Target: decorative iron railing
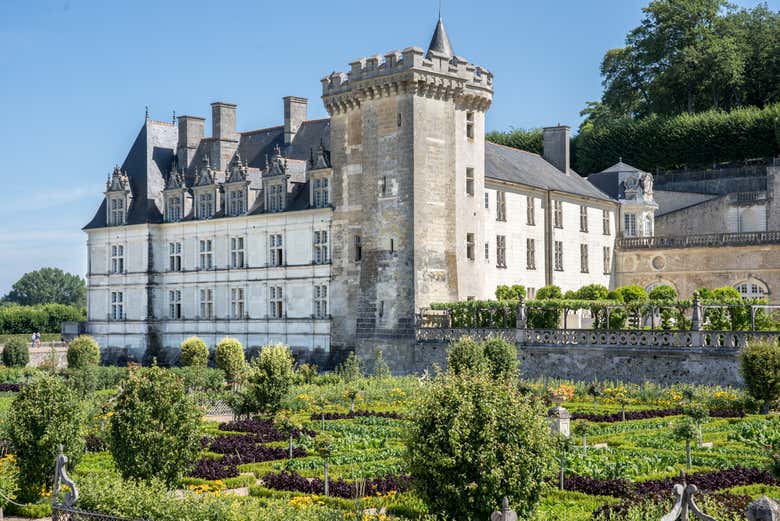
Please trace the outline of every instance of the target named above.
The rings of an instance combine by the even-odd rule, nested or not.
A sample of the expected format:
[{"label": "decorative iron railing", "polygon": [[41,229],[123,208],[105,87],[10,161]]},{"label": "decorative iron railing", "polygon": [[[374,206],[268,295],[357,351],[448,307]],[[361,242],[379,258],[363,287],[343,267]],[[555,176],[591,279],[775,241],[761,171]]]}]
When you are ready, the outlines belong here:
[{"label": "decorative iron railing", "polygon": [[765,232],[751,232],[677,236],[626,237],[617,239],[617,247],[624,250],[631,249],[684,248],[728,246],[734,246],[764,244],[775,244],[780,243],[780,231],[767,231]]}]

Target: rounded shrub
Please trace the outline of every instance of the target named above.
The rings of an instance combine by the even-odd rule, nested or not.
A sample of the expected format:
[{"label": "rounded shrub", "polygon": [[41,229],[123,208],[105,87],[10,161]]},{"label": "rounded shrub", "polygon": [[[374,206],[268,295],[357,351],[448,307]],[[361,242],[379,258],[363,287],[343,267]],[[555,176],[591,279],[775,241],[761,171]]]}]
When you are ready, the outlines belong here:
[{"label": "rounded shrub", "polygon": [[262,348],[258,357],[253,360],[247,384],[243,394],[243,413],[274,413],[280,410],[282,401],[291,388],[295,376],[293,368],[294,360],[289,347],[281,344],[273,346],[266,346]]},{"label": "rounded shrub", "polygon": [[555,285],[548,285],[539,289],[536,293],[536,300],[562,299],[563,295],[560,288]]},{"label": "rounded shrub", "polygon": [[68,367],[71,369],[82,369],[100,364],[100,349],[98,344],[94,338],[88,335],[81,335],[70,342],[68,346],[67,357]]},{"label": "rounded shrub", "polygon": [[218,368],[224,371],[226,378],[229,382],[235,382],[241,379],[246,369],[246,361],[244,349],[241,343],[237,339],[229,337],[225,337],[217,344],[215,355],[215,362]]},{"label": "rounded shrub", "polygon": [[11,405],[5,423],[7,435],[18,465],[19,475],[19,498],[21,502],[35,502],[40,497],[43,490],[50,485],[59,445],[63,446],[64,452],[69,458],[71,469],[75,466],[84,451],[83,428],[83,413],[79,397],[58,377],[44,375],[36,378],[30,384],[23,386]]},{"label": "rounded shrub", "polygon": [[209,350],[207,346],[199,337],[193,336],[183,341],[181,345],[181,365],[185,367],[208,367]]},{"label": "rounded shrub", "polygon": [[542,404],[535,396],[522,396],[515,387],[502,384],[486,374],[467,373],[460,375],[441,375],[430,385],[412,410],[406,438],[407,447],[404,456],[411,475],[414,489],[428,506],[431,513],[440,514],[447,519],[489,519],[492,512],[500,507],[502,497],[507,496],[511,506],[523,520],[532,512],[545,486],[545,480],[552,474],[553,452],[549,427]]},{"label": "rounded shrub", "polygon": [[482,343],[483,351],[488,363],[489,369],[492,376],[497,379],[504,379],[513,378],[517,376],[518,363],[517,358],[517,349],[515,345],[501,338],[495,337],[491,337]]},{"label": "rounded shrub", "polygon": [[453,374],[474,373],[480,373],[486,371],[489,367],[488,361],[483,347],[472,338],[465,336],[450,344],[448,352],[448,372]]},{"label": "rounded shrub", "polygon": [[195,459],[200,449],[200,422],[203,412],[187,393],[183,384],[172,372],[158,367],[139,369],[131,372],[115,402],[110,428],[110,450],[117,467],[123,477],[147,481],[158,479],[170,486],[174,486]]},{"label": "rounded shrub", "polygon": [[762,403],[761,414],[768,414],[773,403],[780,399],[780,345],[776,342],[755,342],[745,347],[740,355],[741,372],[744,380],[746,389],[749,395]]},{"label": "rounded shrub", "polygon": [[653,288],[648,294],[648,298],[652,300],[674,301],[678,298],[677,292],[675,288],[669,285],[660,285]]},{"label": "rounded shrub", "polygon": [[29,363],[29,346],[23,341],[16,338],[10,338],[5,344],[2,354],[2,361],[4,366],[17,368],[24,367]]}]

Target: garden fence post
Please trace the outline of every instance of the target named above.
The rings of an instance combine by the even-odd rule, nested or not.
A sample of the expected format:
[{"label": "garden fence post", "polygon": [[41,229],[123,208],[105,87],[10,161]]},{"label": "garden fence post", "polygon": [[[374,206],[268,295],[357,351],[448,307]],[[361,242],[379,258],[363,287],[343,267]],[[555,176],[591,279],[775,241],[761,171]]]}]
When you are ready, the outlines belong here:
[{"label": "garden fence post", "polygon": [[514,511],[509,509],[508,499],[505,495],[502,499],[502,505],[500,511],[494,511],[491,515],[490,521],[517,521],[517,515]]},{"label": "garden fence post", "polygon": [[702,318],[703,313],[700,298],[698,292],[693,292],[693,306],[691,322],[691,331],[703,331]]}]

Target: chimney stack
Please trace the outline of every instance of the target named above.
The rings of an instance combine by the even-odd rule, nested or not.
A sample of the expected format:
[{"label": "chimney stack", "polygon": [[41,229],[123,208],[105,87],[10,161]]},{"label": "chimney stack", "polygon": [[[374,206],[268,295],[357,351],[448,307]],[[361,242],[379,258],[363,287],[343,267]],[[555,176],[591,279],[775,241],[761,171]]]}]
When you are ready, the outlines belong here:
[{"label": "chimney stack", "polygon": [[543,158],[564,173],[568,175],[570,172],[570,127],[560,124],[554,127],[547,127],[543,129]]},{"label": "chimney stack", "polygon": [[201,117],[184,115],[177,118],[178,124],[178,137],[177,158],[180,169],[185,169],[189,167],[201,140],[204,138],[205,119]]},{"label": "chimney stack", "polygon": [[292,96],[287,96],[283,98],[284,104],[284,134],[285,144],[290,144],[293,140],[300,126],[307,118],[307,98]]},{"label": "chimney stack", "polygon": [[238,136],[236,129],[236,104],[221,102],[215,102],[211,104],[212,110],[212,137],[221,140],[237,140]]}]

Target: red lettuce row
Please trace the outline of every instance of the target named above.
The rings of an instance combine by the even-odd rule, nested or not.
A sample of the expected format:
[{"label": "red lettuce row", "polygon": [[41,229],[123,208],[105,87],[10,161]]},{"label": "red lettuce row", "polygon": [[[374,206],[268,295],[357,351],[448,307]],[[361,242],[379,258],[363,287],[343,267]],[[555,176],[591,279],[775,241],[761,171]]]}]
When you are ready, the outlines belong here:
[{"label": "red lettuce row", "polygon": [[[372,411],[368,410],[361,411],[345,413],[329,412],[324,414],[324,419],[327,420],[353,419],[359,417],[379,417],[393,419],[402,419],[402,416],[398,413],[393,411],[387,412]],[[322,413],[314,413],[310,416],[312,421],[317,421],[322,419],[323,415]]]},{"label": "red lettuce row", "polygon": [[[280,432],[274,425],[272,420],[262,419],[248,419],[246,420],[239,420],[220,424],[218,428],[222,431],[249,433],[254,434],[258,442],[284,441],[288,438],[287,434]],[[293,429],[293,437],[297,439],[302,435],[315,436],[316,432],[305,428],[303,429]]]},{"label": "red lettuce row", "polygon": [[[324,481],[319,478],[306,478],[295,472],[288,472],[266,474],[262,479],[263,485],[269,489],[292,491],[320,495],[324,494]],[[365,497],[388,493],[392,491],[399,492],[408,490],[410,486],[410,477],[405,475],[390,475],[380,478],[368,479],[360,486]],[[329,495],[349,499],[354,498],[356,494],[356,484],[339,478],[338,480],[328,479]]]},{"label": "red lettuce row", "polygon": [[[644,410],[640,411],[625,411],[625,421],[658,418],[685,414],[682,408],[675,408],[673,409]],[[605,422],[610,423],[623,421],[623,413],[599,414],[574,412],[571,416],[573,420],[577,420],[581,419],[593,422]],[[709,412],[711,417],[726,418],[740,418],[745,416],[745,412],[741,410],[714,410]]]}]

